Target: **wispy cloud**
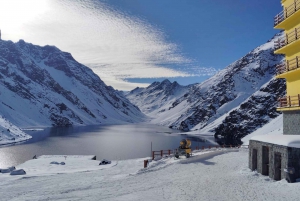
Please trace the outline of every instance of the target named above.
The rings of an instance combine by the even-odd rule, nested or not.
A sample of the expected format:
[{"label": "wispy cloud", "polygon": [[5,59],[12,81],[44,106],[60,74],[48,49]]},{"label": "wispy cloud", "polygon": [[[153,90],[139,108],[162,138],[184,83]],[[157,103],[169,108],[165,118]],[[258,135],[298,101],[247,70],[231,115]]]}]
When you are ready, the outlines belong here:
[{"label": "wispy cloud", "polygon": [[[4,14],[0,12],[0,19],[4,17],[5,19],[14,18],[13,24],[4,20],[0,21],[0,29],[2,26],[4,39],[16,40],[23,38],[27,41],[37,44],[44,45],[49,44],[54,45],[65,51],[71,52],[74,58],[92,68],[107,84],[119,89],[128,89],[133,88],[139,84],[126,82],[122,79],[131,78],[187,77],[200,73],[210,69],[193,68],[177,69],[164,66],[180,65],[191,63],[191,60],[183,56],[176,44],[167,42],[164,33],[156,27],[136,17],[126,14],[114,9],[106,4],[99,1],[87,0],[28,0],[25,5],[23,0],[0,0],[0,8],[11,11]],[[145,86],[145,84],[141,84],[138,86]]]}]

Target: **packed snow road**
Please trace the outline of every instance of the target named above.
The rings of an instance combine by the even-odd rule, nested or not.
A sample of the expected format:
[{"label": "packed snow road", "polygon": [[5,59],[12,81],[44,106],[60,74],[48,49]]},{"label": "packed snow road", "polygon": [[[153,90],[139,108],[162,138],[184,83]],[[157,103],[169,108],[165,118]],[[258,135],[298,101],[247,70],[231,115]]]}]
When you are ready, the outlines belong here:
[{"label": "packed snow road", "polygon": [[[39,169],[33,168],[29,168],[30,164],[24,164],[17,168],[29,169],[28,173],[24,176],[14,176],[0,175],[1,179],[0,190],[0,200],[10,200],[14,201],[25,200],[126,200],[237,200],[290,200],[300,200],[299,183],[289,184],[284,180],[276,182],[255,172],[251,172],[248,168],[248,149],[228,149],[226,150],[216,150],[209,152],[200,152],[188,159],[183,158],[178,160],[172,157],[168,157],[155,161],[150,162],[148,168],[142,169],[144,159],[139,159],[119,161],[112,161],[112,164],[105,166],[94,166],[91,162],[87,163],[86,170],[82,169],[82,161],[77,173],[75,167],[69,167],[73,170],[69,172],[60,173],[61,169],[56,173],[51,165],[51,174],[46,175],[42,175],[43,165]],[[59,168],[68,168],[68,158],[65,166],[59,166]],[[34,160],[36,164],[40,160]],[[73,162],[71,166],[77,166]]]}]

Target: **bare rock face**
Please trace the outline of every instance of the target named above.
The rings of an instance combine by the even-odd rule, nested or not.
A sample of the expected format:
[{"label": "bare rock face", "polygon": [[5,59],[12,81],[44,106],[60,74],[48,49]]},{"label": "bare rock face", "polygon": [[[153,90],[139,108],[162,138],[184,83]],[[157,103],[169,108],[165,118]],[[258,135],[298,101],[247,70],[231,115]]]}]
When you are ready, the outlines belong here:
[{"label": "bare rock face", "polygon": [[76,61],[70,53],[64,52],[53,46],[46,46],[42,47],[27,43],[22,40],[16,43],[0,40],[0,114],[14,124],[18,126],[60,126],[83,125],[106,123],[131,122],[137,122],[142,121],[145,117],[138,108],[131,103],[123,96],[112,88],[106,85],[92,70]]}]

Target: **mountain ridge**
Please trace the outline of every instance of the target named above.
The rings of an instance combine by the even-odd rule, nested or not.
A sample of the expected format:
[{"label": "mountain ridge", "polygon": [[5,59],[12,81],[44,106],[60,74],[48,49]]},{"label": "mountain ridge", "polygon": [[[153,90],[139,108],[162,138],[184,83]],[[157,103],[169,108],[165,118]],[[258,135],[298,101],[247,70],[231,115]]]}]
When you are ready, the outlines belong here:
[{"label": "mountain ridge", "polygon": [[[145,88],[136,88],[131,91],[125,95],[132,103],[138,106],[141,110],[143,112],[151,117],[154,117],[163,110],[169,109],[168,108],[168,104],[185,93],[190,86],[183,86],[179,85],[176,81],[172,82],[171,82],[167,79],[166,79],[161,82],[154,82],[147,87]],[[144,101],[139,101],[139,100],[143,100]],[[167,106],[167,108],[164,107]]]},{"label": "mountain ridge", "polygon": [[0,45],[0,115],[12,124],[19,127],[56,126],[89,125],[107,123],[129,123],[140,122],[144,120],[145,116],[139,109],[123,96],[111,87],[106,85],[92,70],[76,61],[70,53],[64,52],[53,46],[45,46],[43,47],[27,43],[23,40],[16,42],[0,40]]},{"label": "mountain ridge", "polygon": [[[274,47],[274,41],[283,34],[279,33],[264,44],[254,49],[241,58],[237,60],[204,82],[191,85],[187,91],[173,101],[168,103],[160,113],[156,113],[157,117],[150,122],[167,126],[185,131],[194,130],[199,130],[199,132],[216,132],[214,136],[228,137],[229,141],[238,142],[240,138],[248,134],[266,123],[280,114],[276,112],[277,96],[281,96],[285,93],[284,82],[281,80],[274,80],[275,70],[275,66],[282,61],[284,57],[273,53]],[[247,127],[253,126],[255,129],[245,129],[236,125],[242,122],[242,117],[241,121],[237,121],[233,111],[238,112],[238,116],[242,116],[241,110],[245,113],[255,112],[255,118],[267,119],[261,123],[250,121],[251,125],[247,123]],[[256,107],[252,112],[250,107],[246,110],[242,107],[248,104],[254,107],[256,102],[260,106],[264,105],[258,101],[259,94],[261,94],[268,89],[271,92],[265,92],[265,97],[259,96],[266,100],[271,109],[269,112],[263,112]],[[239,135],[231,139],[227,133],[239,130]],[[135,102],[139,102],[138,105],[145,105],[142,99],[138,100],[138,94],[135,98]],[[127,96],[130,101],[133,97]],[[276,90],[277,86],[283,86]],[[223,124],[223,128],[218,127]],[[227,126],[232,129],[226,129]]]}]

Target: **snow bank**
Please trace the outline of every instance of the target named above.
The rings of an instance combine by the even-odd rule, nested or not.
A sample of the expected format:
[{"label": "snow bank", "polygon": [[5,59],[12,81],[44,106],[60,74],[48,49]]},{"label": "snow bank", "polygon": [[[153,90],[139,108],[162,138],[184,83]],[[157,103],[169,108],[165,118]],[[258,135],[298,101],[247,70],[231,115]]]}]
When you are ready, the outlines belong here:
[{"label": "snow bank", "polygon": [[49,175],[65,173],[72,173],[86,171],[98,170],[112,167],[118,163],[115,161],[111,162],[111,163],[104,166],[99,166],[99,161],[91,159],[95,156],[75,155],[44,155],[34,159],[30,160],[18,166],[18,169],[25,169],[28,176],[29,175],[34,176]]}]

